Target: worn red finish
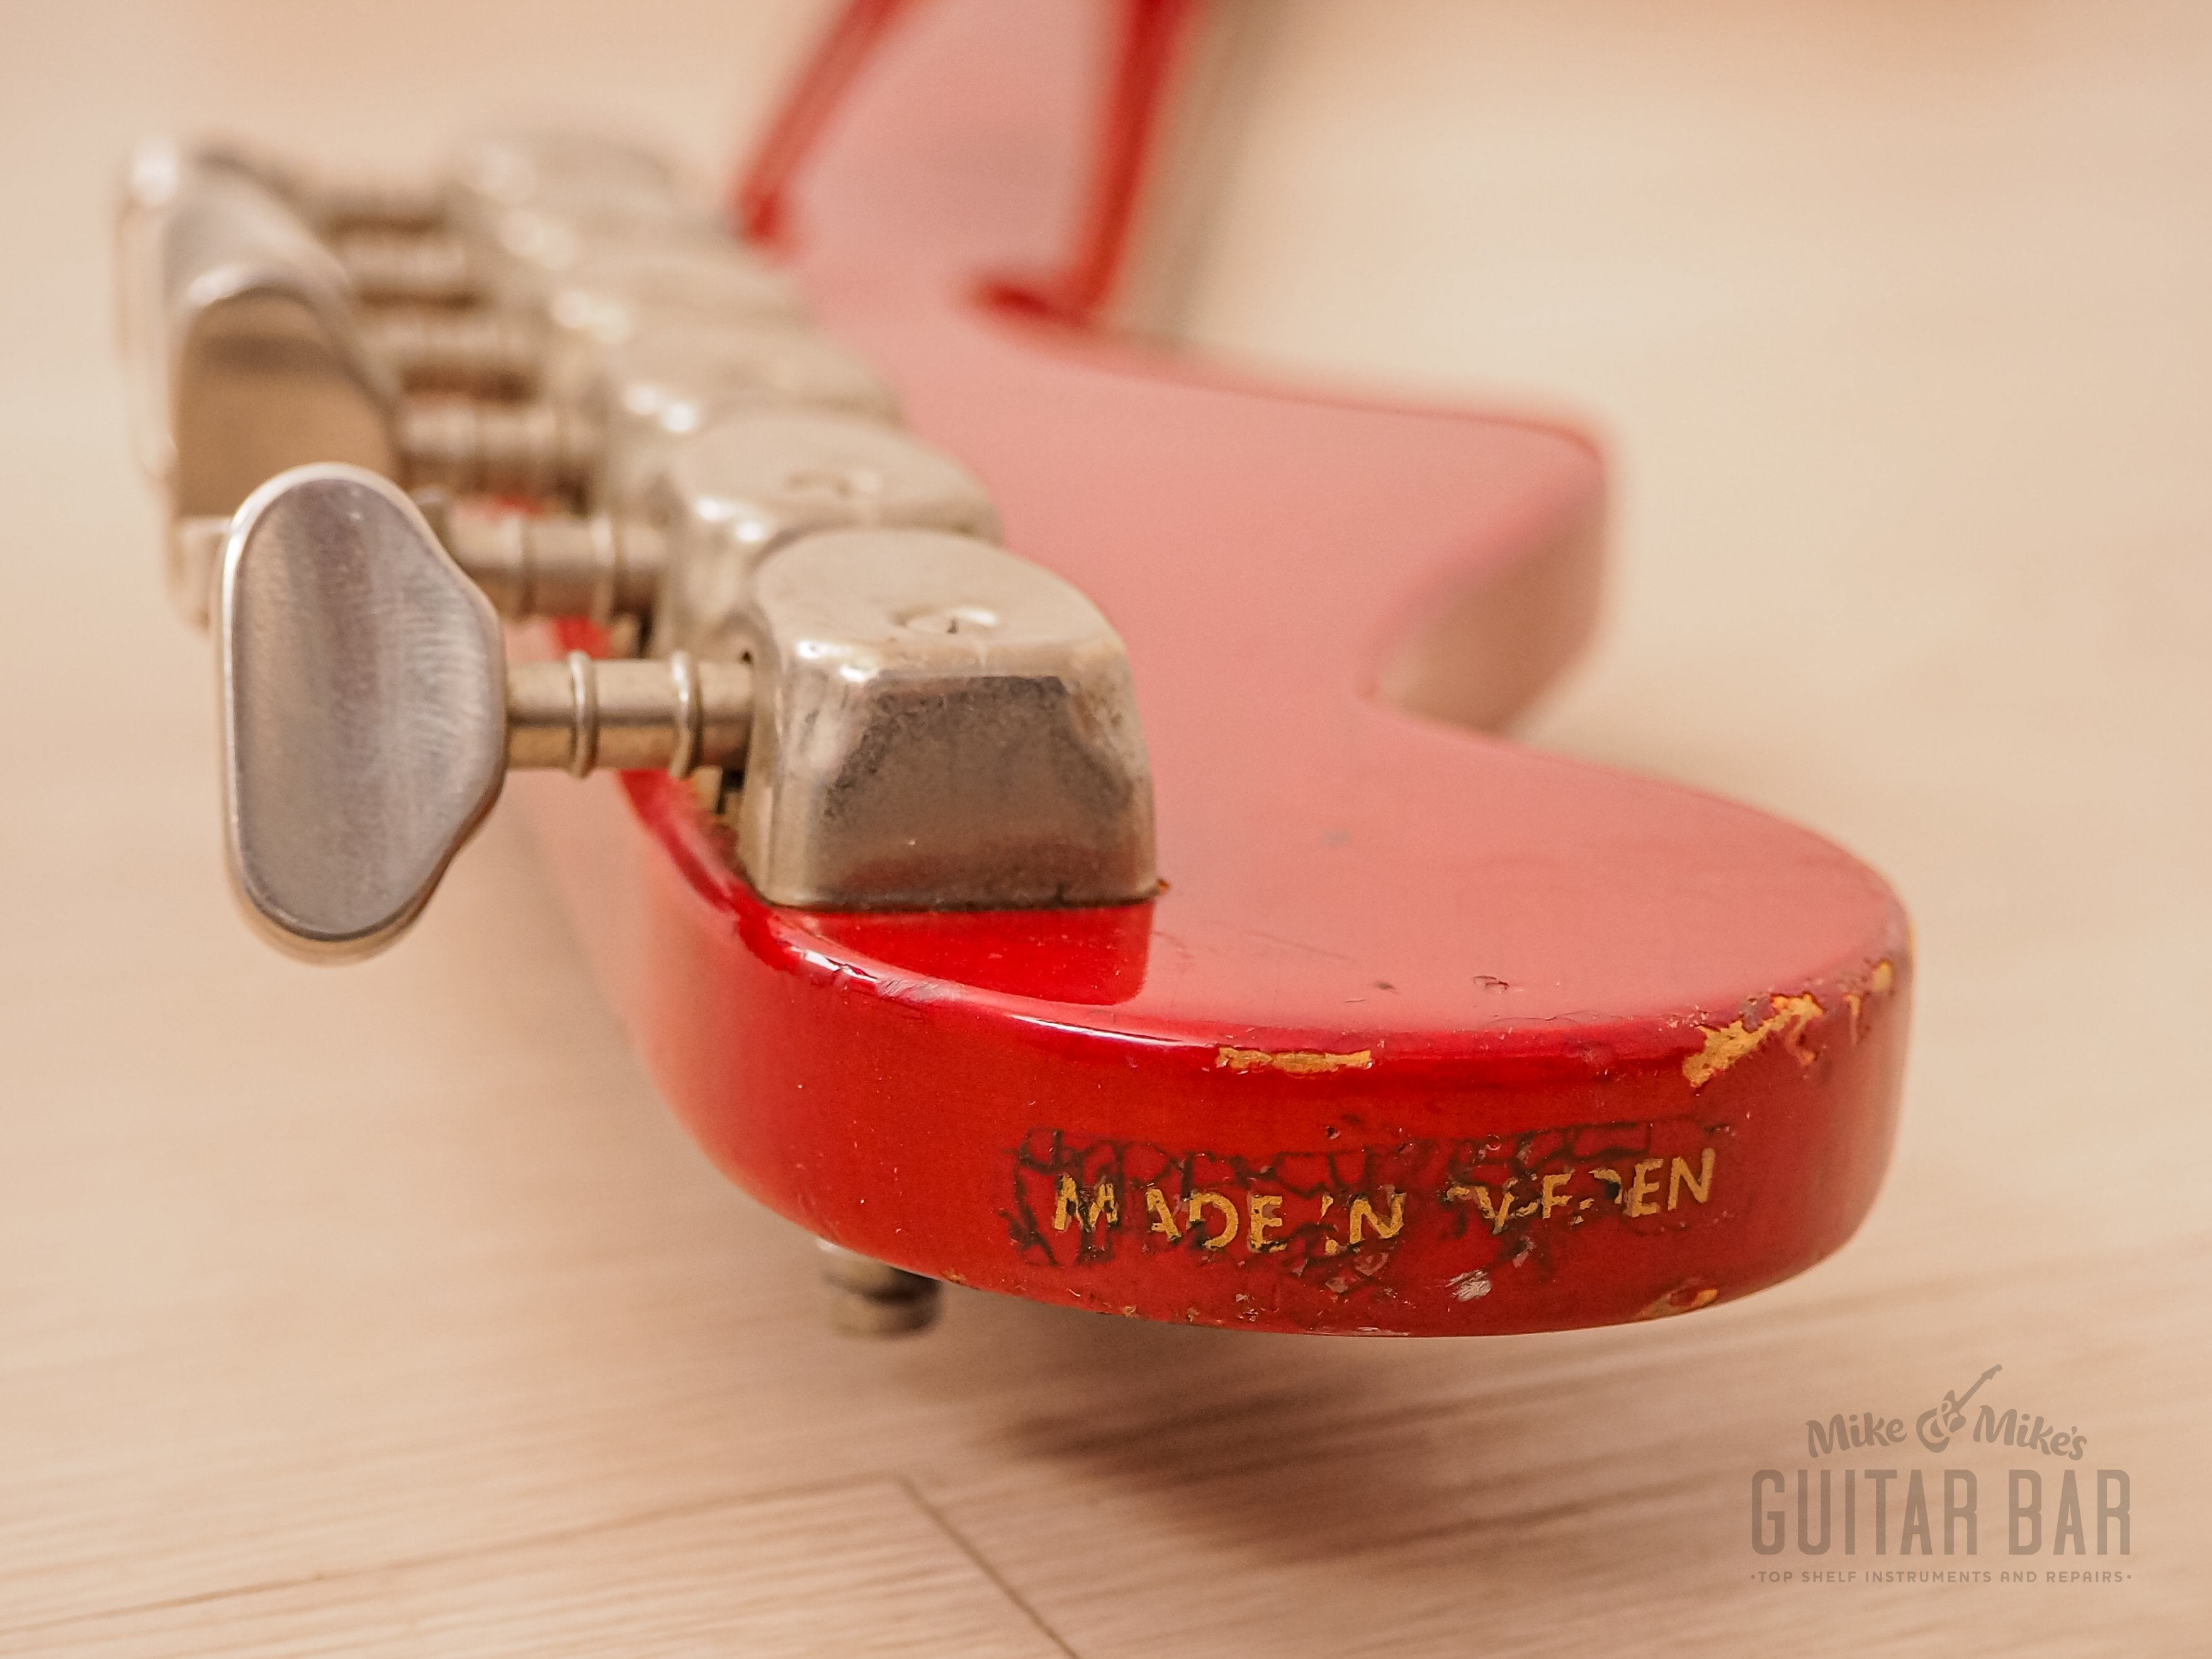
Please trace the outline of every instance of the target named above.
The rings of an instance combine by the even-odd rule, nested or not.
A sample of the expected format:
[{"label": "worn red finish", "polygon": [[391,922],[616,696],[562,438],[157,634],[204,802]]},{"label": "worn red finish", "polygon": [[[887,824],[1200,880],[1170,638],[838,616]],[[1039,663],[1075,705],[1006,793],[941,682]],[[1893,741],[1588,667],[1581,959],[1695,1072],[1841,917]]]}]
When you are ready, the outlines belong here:
[{"label": "worn red finish", "polygon": [[[1109,282],[1152,105],[1129,82],[1165,70],[1179,7],[1151,0],[862,0],[794,101],[743,198],[755,222],[772,228],[827,324],[890,372],[917,430],[975,467],[1001,504],[1010,545],[1080,583],[1127,639],[1156,774],[1163,892],[1139,908],[1062,913],[832,915],[773,909],[732,873],[723,832],[669,779],[515,780],[535,807],[557,880],[653,1074],[707,1153],[744,1189],[815,1233],[922,1273],[1030,1297],[1158,1319],[1295,1331],[1474,1334],[1585,1326],[1686,1310],[1771,1285],[1841,1244],[1873,1199],[1892,1141],[1911,975],[1904,915],[1876,875],[1810,832],[1705,794],[1535,751],[1392,707],[1382,685],[1469,718],[1503,717],[1552,673],[1588,627],[1601,460],[1576,434],[1498,416],[1357,404],[1255,382],[1103,337],[1086,321]],[[1434,672],[1401,675],[1409,641]]]}]

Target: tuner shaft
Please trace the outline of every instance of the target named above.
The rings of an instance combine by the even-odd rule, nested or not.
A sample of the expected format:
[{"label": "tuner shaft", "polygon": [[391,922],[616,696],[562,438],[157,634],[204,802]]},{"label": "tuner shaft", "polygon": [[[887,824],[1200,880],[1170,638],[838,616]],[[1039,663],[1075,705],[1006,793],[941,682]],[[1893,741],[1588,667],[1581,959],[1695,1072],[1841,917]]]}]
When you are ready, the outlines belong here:
[{"label": "tuner shaft", "polygon": [[746,752],[752,722],[752,673],[744,663],[698,662],[680,650],[666,659],[595,659],[576,651],[562,661],[516,665],[508,669],[507,760],[509,769],[565,769],[580,778],[596,769],[664,769],[680,778],[702,767],[741,763]]},{"label": "tuner shaft", "polygon": [[362,331],[371,349],[387,364],[408,389],[524,394],[538,384],[546,345],[544,328],[520,313],[490,308],[410,306],[368,311],[361,319]]},{"label": "tuner shaft", "polygon": [[455,235],[439,230],[415,231],[376,228],[345,231],[331,239],[330,246],[361,299],[372,302],[399,301],[439,305],[462,305],[480,298],[482,287],[466,243]]},{"label": "tuner shaft", "polygon": [[398,448],[409,485],[444,489],[456,495],[495,495],[577,500],[586,491],[599,457],[601,434],[597,424],[577,411],[550,402],[501,404],[443,397],[404,400],[398,410]]},{"label": "tuner shaft", "polygon": [[587,616],[603,623],[615,616],[644,614],[653,609],[666,563],[666,539],[657,527],[641,520],[610,514],[537,514],[474,501],[459,501],[434,517],[447,548],[505,617]]}]

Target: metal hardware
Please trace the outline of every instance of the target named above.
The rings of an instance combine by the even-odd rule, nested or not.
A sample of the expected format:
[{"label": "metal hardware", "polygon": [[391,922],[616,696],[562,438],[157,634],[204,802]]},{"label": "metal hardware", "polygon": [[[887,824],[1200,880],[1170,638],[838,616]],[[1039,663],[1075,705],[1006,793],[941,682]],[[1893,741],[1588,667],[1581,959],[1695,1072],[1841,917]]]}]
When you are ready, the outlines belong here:
[{"label": "metal hardware", "polygon": [[678,203],[688,194],[677,171],[662,157],[644,148],[604,135],[565,129],[526,129],[486,133],[459,146],[447,165],[449,207],[459,217],[479,219],[514,208],[546,205],[615,210],[623,205]]},{"label": "metal hardware", "polygon": [[440,511],[425,510],[443,544],[506,617],[585,615],[603,623],[617,615],[642,615],[653,611],[666,568],[666,538],[658,526],[638,519],[605,515],[536,514],[483,501],[440,502]]},{"label": "metal hardware", "polygon": [[455,216],[455,224],[477,250],[495,283],[502,273],[512,280],[526,281],[534,271],[541,281],[571,270],[596,248],[636,246],[738,248],[725,220],[707,206],[685,196],[626,196],[489,208]]},{"label": "metal hardware", "polygon": [[321,465],[291,470],[253,492],[234,519],[225,548],[216,614],[228,842],[234,882],[250,915],[279,947],[311,960],[357,959],[392,943],[422,910],[448,863],[495,802],[507,767],[696,767],[741,762],[750,730],[750,676],[744,665],[665,659],[504,666],[500,625],[490,605],[442,549],[416,506],[389,480],[355,466]]},{"label": "metal hardware", "polygon": [[[744,769],[735,817],[739,866],[770,902],[822,908],[1019,908],[1139,901],[1155,888],[1150,776],[1121,641],[1070,585],[991,544],[998,520],[982,486],[953,462],[894,428],[896,399],[868,364],[805,328],[707,318],[714,306],[766,296],[749,261],[672,253],[679,234],[630,260],[643,327],[609,343],[586,326],[551,325],[543,374],[561,397],[529,404],[398,396],[392,365],[521,357],[513,338],[453,343],[485,319],[468,311],[371,313],[389,356],[367,344],[344,273],[279,197],[245,173],[213,169],[183,182],[136,225],[158,296],[136,311],[140,358],[168,374],[159,437],[179,436],[171,579],[187,610],[204,609],[215,553],[233,869],[248,906],[286,948],[323,957],[367,954],[404,932],[513,767]],[[651,617],[655,659],[503,665],[496,613]],[[557,502],[590,489],[603,507],[592,516],[520,513],[450,497],[493,491]]]},{"label": "metal hardware", "polygon": [[705,659],[735,657],[745,648],[739,621],[753,566],[799,536],[826,529],[876,526],[941,529],[995,540],[997,514],[981,484],[950,459],[895,428],[844,415],[802,411],[731,415],[667,447],[660,465],[629,512],[583,515],[534,513],[417,490],[416,498],[443,544],[506,617],[586,615],[603,623],[617,615],[653,616],[656,650],[688,650]]},{"label": "metal hardware", "polygon": [[710,424],[686,441],[672,446],[640,503],[639,517],[663,527],[666,573],[654,614],[653,637],[657,649],[687,648],[704,658],[734,655],[745,647],[744,614],[753,571],[761,561],[801,536],[833,528],[885,527],[941,530],[996,542],[1000,532],[996,511],[982,485],[954,460],[902,431],[872,421],[822,411],[738,414]]},{"label": "metal hardware", "polygon": [[[794,284],[726,236],[710,234],[710,224],[687,219],[656,219],[642,237],[626,221],[539,213],[509,215],[494,246],[483,252],[456,233],[363,229],[340,234],[330,246],[362,302],[460,307],[488,300],[544,314],[557,326],[605,341],[635,332],[639,318],[659,313],[691,316],[799,319],[805,313]],[[495,255],[518,245],[535,257],[499,258]]]},{"label": "metal hardware", "polygon": [[588,243],[554,270],[517,262],[501,276],[495,289],[502,301],[541,312],[556,328],[605,345],[629,339],[656,320],[801,323],[805,317],[804,304],[790,278],[757,260],[726,238],[711,241],[689,234],[676,240]]},{"label": "metal hardware", "polygon": [[357,325],[343,270],[278,198],[243,173],[209,170],[185,179],[149,208],[138,199],[125,221],[125,349],[137,391],[134,401],[142,458],[167,488],[173,518],[228,515],[262,480],[293,465],[330,460],[452,488],[555,494],[580,492],[598,454],[597,428],[577,410],[541,404],[474,404],[450,399],[420,402],[403,398],[390,366],[377,358]]},{"label": "metal hardware", "polygon": [[324,465],[284,473],[254,492],[238,514],[224,552],[217,626],[228,841],[233,880],[251,918],[283,949],[308,958],[345,959],[369,954],[397,937],[420,911],[453,854],[494,804],[505,769],[504,697],[500,628],[489,605],[439,549],[412,504],[389,483],[358,468]]},{"label": "metal hardware", "polygon": [[261,480],[297,459],[334,459],[388,471],[398,459],[385,413],[397,386],[360,342],[342,270],[279,199],[242,173],[206,170],[168,186],[167,196],[137,196],[123,222],[123,339],[133,389],[133,418],[142,463],[168,488],[175,516],[228,515]]},{"label": "metal hardware", "polygon": [[741,763],[750,739],[751,673],[744,663],[695,661],[687,652],[664,658],[598,659],[579,651],[560,663],[527,663],[509,667],[507,682],[507,764],[510,769],[564,769],[580,778],[597,769],[663,770],[682,778],[703,766]]},{"label": "metal hardware", "polygon": [[597,481],[599,501],[612,511],[631,510],[674,453],[675,446],[727,416],[803,409],[827,410],[891,424],[899,417],[896,394],[868,363],[823,335],[804,329],[671,322],[595,353],[575,383],[574,399],[605,424],[606,454]]},{"label": "metal hardware", "polygon": [[409,399],[395,407],[396,476],[417,487],[444,489],[456,494],[511,495],[557,500],[580,500],[588,494],[602,451],[603,429],[590,416],[559,401],[498,403],[454,398]]},{"label": "metal hardware", "polygon": [[[583,340],[559,357],[560,398],[532,403],[402,397],[393,368],[371,344],[379,337],[417,377],[476,378],[498,365],[512,376],[526,353],[520,330],[456,313],[437,324],[419,317],[362,328],[343,270],[276,196],[245,175],[210,171],[172,191],[155,210],[126,217],[126,351],[137,381],[142,453],[170,489],[174,517],[226,516],[261,479],[289,465],[334,459],[445,489],[576,500],[588,493],[607,458],[617,464],[604,482],[612,499],[653,464],[646,440],[690,432],[725,408],[796,404],[847,408],[890,419],[896,399],[866,363],[799,327],[742,328],[692,319],[610,349]],[[596,410],[623,423],[610,441]]]},{"label": "metal hardware", "polygon": [[200,137],[188,142],[158,134],[139,141],[126,166],[125,195],[144,204],[155,205],[194,172],[225,172],[244,177],[282,198],[302,220],[325,236],[369,227],[391,231],[426,231],[437,227],[447,214],[444,189],[386,178],[331,174],[234,137]]},{"label": "metal hardware", "polygon": [[331,251],[347,273],[352,289],[362,301],[371,303],[398,302],[449,306],[470,305],[482,296],[484,283],[467,242],[452,234],[435,230],[399,230],[380,226],[343,231],[330,239]]},{"label": "metal hardware", "polygon": [[933,1325],[941,1310],[941,1286],[937,1280],[898,1268],[823,1240],[816,1241],[823,1255],[823,1276],[830,1296],[830,1317],[833,1328],[845,1334],[860,1336],[887,1336],[915,1333]]},{"label": "metal hardware", "polygon": [[1038,567],[975,538],[926,530],[851,530],[804,537],[755,571],[744,619],[757,678],[753,733],[738,819],[738,861],[756,889],[772,903],[814,908],[974,908],[1115,903],[1146,898],[1156,889],[1151,781],[1124,647],[1105,619],[1077,588]]},{"label": "metal hardware", "polygon": [[542,321],[523,313],[500,309],[408,307],[380,308],[366,313],[360,321],[368,346],[410,391],[440,391],[522,397],[538,383],[547,346],[547,331]]}]

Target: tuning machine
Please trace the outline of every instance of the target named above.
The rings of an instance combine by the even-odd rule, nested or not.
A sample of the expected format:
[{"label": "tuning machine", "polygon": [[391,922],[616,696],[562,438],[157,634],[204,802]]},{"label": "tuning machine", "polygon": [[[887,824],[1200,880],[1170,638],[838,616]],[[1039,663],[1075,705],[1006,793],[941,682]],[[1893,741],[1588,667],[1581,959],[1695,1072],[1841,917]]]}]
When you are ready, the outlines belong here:
[{"label": "tuning machine", "polygon": [[247,499],[226,537],[216,614],[229,866],[245,906],[273,941],[303,957],[343,960],[373,953],[404,933],[495,799],[508,768],[692,770],[743,766],[737,855],[742,872],[769,902],[818,908],[1023,908],[1132,902],[1154,886],[1150,775],[1121,640],[1079,591],[1036,566],[974,538],[922,529],[834,531],[798,538],[757,571],[744,622],[747,661],[668,657],[505,665],[497,616],[405,494],[389,480],[354,466],[320,465],[281,474]]},{"label": "tuning machine", "polygon": [[164,202],[126,216],[125,343],[132,372],[142,459],[167,485],[173,517],[171,591],[187,616],[204,619],[207,579],[229,514],[260,481],[292,465],[325,460],[360,465],[415,486],[571,502],[615,493],[647,475],[656,447],[696,430],[725,410],[813,404],[890,419],[896,402],[869,367],[823,337],[802,328],[675,319],[614,346],[578,338],[552,360],[561,396],[526,402],[407,396],[366,337],[343,270],[276,194],[236,170],[206,169],[184,179]]},{"label": "tuning machine", "polygon": [[494,501],[426,497],[422,502],[443,543],[505,617],[584,616],[604,623],[621,615],[649,621],[653,647],[717,657],[742,649],[744,612],[754,570],[764,559],[804,535],[839,528],[936,529],[994,542],[1000,534],[997,513],[983,486],[954,460],[892,426],[832,411],[770,409],[726,415],[666,445],[613,509],[586,515],[523,510]]}]

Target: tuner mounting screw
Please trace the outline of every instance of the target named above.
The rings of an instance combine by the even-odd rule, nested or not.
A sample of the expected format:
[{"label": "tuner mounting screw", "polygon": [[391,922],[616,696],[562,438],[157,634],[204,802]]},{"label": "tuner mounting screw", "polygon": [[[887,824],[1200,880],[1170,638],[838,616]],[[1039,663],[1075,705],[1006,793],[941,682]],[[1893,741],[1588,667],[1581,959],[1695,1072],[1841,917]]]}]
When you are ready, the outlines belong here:
[{"label": "tuner mounting screw", "polygon": [[941,1285],[934,1279],[894,1267],[826,1241],[817,1241],[824,1257],[824,1277],[830,1297],[830,1319],[834,1328],[847,1334],[867,1336],[907,1335],[933,1325],[940,1312]]}]

